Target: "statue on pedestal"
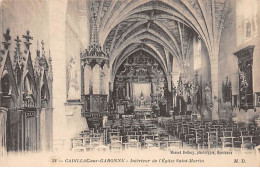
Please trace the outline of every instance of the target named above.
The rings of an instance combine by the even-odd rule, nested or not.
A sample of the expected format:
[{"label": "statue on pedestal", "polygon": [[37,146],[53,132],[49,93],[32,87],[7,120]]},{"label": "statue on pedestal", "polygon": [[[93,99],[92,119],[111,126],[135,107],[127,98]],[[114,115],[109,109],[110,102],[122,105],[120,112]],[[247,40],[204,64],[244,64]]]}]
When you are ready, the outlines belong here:
[{"label": "statue on pedestal", "polygon": [[145,107],[145,101],[144,96],[142,91],[141,90],[140,102],[139,107]]},{"label": "statue on pedestal", "polygon": [[212,93],[212,91],[211,87],[212,89],[211,82],[207,82],[204,89],[205,94],[206,104],[212,104],[212,95],[211,97]]},{"label": "statue on pedestal", "polygon": [[69,68],[68,67],[69,75],[69,79],[68,86],[69,84],[68,91],[68,99],[71,100],[79,99],[79,88],[77,72],[76,67],[76,57],[72,57],[74,58],[71,58]]}]

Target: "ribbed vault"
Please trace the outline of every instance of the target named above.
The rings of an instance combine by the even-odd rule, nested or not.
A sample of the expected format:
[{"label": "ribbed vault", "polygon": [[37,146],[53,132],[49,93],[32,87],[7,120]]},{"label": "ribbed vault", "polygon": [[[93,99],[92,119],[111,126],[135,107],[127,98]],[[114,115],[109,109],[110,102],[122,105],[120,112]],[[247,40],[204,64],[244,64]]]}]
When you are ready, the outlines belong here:
[{"label": "ribbed vault", "polygon": [[[226,0],[80,0],[78,5],[81,13],[86,10],[90,24],[91,22],[91,12],[93,8],[97,13],[96,26],[100,43],[109,54],[110,71],[110,82],[113,82],[116,72],[124,60],[126,58],[134,52],[140,50],[147,52],[159,61],[166,74],[169,87],[170,87],[172,75],[176,66],[181,73],[186,69],[187,63],[192,64],[190,59],[193,55],[193,37],[202,39],[207,51],[210,61],[212,89],[212,97],[217,98],[218,94],[218,58],[220,37],[226,15],[228,11],[230,1]],[[215,111],[218,108],[217,103],[213,106]]]},{"label": "ribbed vault", "polygon": [[159,61],[163,67],[166,74],[171,72],[173,58],[174,56],[181,71],[183,68],[183,63],[191,57],[186,54],[191,45],[193,36],[200,36],[205,43],[210,57],[211,59],[216,57],[216,52],[218,49],[218,45],[223,24],[227,10],[227,0],[187,0],[183,1],[179,0],[109,0],[101,0],[99,1],[88,1],[88,6],[90,9],[93,4],[98,8],[97,24],[100,42],[109,53],[110,57],[111,74],[114,75],[123,60],[134,52],[139,50],[143,50],[149,53]]}]

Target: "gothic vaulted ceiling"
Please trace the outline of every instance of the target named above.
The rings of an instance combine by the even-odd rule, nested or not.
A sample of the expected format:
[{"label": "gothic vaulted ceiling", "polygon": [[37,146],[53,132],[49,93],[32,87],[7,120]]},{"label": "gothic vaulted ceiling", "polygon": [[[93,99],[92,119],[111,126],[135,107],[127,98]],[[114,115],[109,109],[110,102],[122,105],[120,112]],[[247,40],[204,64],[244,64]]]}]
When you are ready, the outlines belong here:
[{"label": "gothic vaulted ceiling", "polygon": [[193,36],[196,35],[200,36],[203,40],[208,50],[210,58],[215,58],[214,54],[218,49],[218,45],[222,28],[227,10],[228,3],[227,0],[107,0],[91,1],[87,0],[87,6],[90,17],[91,7],[94,6],[98,9],[97,22],[97,27],[99,34],[100,43],[109,51],[110,57],[110,61],[113,65],[113,69],[117,69],[126,57],[139,50],[144,50],[159,60],[159,61],[167,71],[170,74],[172,66],[171,65],[173,58],[175,58],[180,69],[182,69],[184,61],[190,57],[187,52],[192,43]]}]

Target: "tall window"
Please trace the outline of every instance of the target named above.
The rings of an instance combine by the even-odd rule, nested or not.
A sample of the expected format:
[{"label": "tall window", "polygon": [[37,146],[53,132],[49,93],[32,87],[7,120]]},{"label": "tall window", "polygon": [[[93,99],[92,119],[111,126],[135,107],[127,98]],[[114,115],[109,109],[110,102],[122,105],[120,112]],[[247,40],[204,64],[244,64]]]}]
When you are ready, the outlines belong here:
[{"label": "tall window", "polygon": [[196,36],[194,36],[193,43],[193,53],[194,65],[194,69],[196,70],[200,68],[201,66],[201,39]]},{"label": "tall window", "polygon": [[239,0],[237,1],[236,14],[236,18],[237,38],[237,45],[239,45],[242,43],[248,42],[248,41],[257,36],[257,0]]}]

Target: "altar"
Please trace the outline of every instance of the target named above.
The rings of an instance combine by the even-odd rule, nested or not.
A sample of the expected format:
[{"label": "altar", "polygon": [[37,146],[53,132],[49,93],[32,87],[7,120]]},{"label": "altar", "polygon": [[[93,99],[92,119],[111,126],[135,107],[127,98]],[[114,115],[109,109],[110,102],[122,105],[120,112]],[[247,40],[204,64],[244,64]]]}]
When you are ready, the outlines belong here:
[{"label": "altar", "polygon": [[160,111],[164,111],[166,115],[167,105],[167,100],[166,95],[167,83],[167,79],[161,66],[159,62],[148,54],[144,52],[139,52],[133,54],[126,59],[121,65],[116,73],[114,83],[112,96],[113,108],[121,115],[133,115],[137,118],[145,119],[153,117],[153,115],[161,115]]},{"label": "altar", "polygon": [[136,117],[137,118],[144,119],[148,119],[152,117],[152,109],[148,107],[136,107],[134,110]]},{"label": "altar", "polygon": [[[136,84],[139,86],[133,86],[138,88],[134,88],[135,96],[135,107],[134,111],[137,118],[145,119],[150,118],[151,118],[151,111],[152,113],[151,104],[150,94],[151,92],[149,87],[151,86],[147,83],[143,84]],[[140,96],[137,94],[140,93]]]}]

